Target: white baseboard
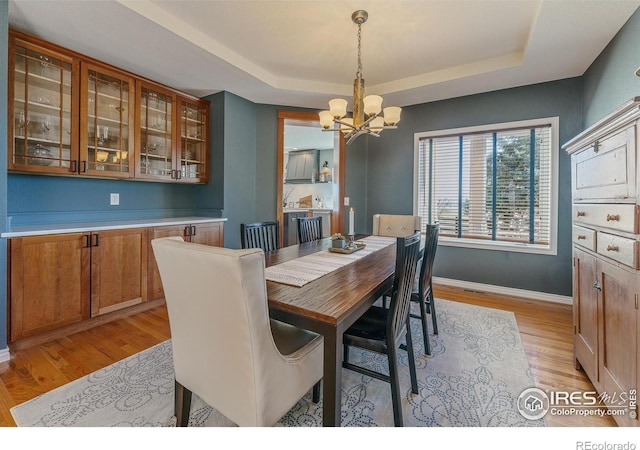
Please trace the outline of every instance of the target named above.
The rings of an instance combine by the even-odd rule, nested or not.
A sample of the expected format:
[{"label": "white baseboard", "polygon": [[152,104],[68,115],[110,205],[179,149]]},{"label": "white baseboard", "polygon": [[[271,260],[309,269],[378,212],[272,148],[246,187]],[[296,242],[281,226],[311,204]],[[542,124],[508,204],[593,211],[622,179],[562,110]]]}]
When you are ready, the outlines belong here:
[{"label": "white baseboard", "polygon": [[0,363],[5,362],[10,360],[10,353],[8,348],[3,348],[5,349],[0,349]]},{"label": "white baseboard", "polygon": [[452,279],[437,277],[433,277],[433,283],[438,284],[472,290],[476,291],[493,293],[497,294],[514,296],[550,302],[572,305],[573,301],[572,297],[535,291],[486,284]]}]

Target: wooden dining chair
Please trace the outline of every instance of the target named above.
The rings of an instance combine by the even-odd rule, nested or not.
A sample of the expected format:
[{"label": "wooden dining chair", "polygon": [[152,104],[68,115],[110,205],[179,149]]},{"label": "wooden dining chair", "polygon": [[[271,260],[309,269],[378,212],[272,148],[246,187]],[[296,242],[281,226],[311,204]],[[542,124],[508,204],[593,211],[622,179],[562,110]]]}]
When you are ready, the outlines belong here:
[{"label": "wooden dining chair", "polygon": [[438,242],[439,228],[439,223],[426,224],[425,244],[422,258],[420,263],[420,267],[417,286],[414,283],[414,288],[411,297],[411,301],[419,304],[420,315],[410,313],[410,317],[420,319],[422,324],[424,347],[425,354],[431,355],[428,328],[427,314],[430,314],[435,336],[438,334],[437,322],[432,285],[432,270]]},{"label": "wooden dining chair", "polygon": [[298,237],[299,243],[303,243],[317,240],[322,239],[323,235],[322,224],[322,216],[314,216],[312,217],[297,218],[298,224]]},{"label": "wooden dining chair", "polygon": [[279,221],[267,221],[248,224],[241,224],[241,245],[243,249],[252,248],[262,248],[264,252],[269,252],[280,248],[280,240]]},{"label": "wooden dining chair", "polygon": [[[343,335],[344,350],[343,359],[343,367],[374,378],[390,383],[391,387],[394,418],[394,426],[403,426],[403,422],[397,358],[397,349],[406,341],[411,382],[411,389],[414,394],[418,393],[416,370],[409,321],[410,301],[420,247],[420,231],[410,236],[397,238],[396,261],[392,295],[390,305],[388,309],[376,306],[369,308]],[[349,347],[357,347],[378,353],[387,355],[389,371],[387,375],[362,366],[353,364],[349,359]]]}]

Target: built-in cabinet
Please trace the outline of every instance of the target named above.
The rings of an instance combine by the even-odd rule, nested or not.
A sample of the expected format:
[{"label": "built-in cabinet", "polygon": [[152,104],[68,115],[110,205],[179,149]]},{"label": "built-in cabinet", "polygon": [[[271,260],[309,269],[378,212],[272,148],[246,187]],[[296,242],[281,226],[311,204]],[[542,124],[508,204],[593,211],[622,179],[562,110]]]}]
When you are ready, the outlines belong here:
[{"label": "built-in cabinet", "polygon": [[577,368],[581,367],[604,398],[610,409],[626,409],[625,414],[613,416],[619,425],[639,426],[635,398],[640,381],[640,347],[638,343],[640,322],[638,303],[640,268],[640,211],[638,151],[640,147],[640,98],[634,98],[563,146],[571,156],[573,212],[573,269],[574,349]]},{"label": "built-in cabinet", "polygon": [[146,228],[140,229],[113,230],[90,233],[60,234],[17,238],[9,240],[10,280],[10,340],[13,341],[139,303],[146,300],[146,288],[147,249]]},{"label": "built-in cabinet", "polygon": [[185,241],[190,242],[219,247],[223,246],[223,224],[218,222],[204,223],[181,225],[176,225],[155,227],[149,230],[148,256],[148,294],[149,300],[164,298],[164,293],[151,242],[154,239],[177,236],[182,237]]},{"label": "built-in cabinet", "polygon": [[9,266],[9,342],[13,342],[127,308],[151,300],[162,299],[164,295],[151,245],[151,239],[169,236],[182,236],[188,241],[217,246],[223,246],[223,222],[215,221],[166,226],[148,226],[87,232],[51,234],[10,238],[8,242]]},{"label": "built-in cabinet", "polygon": [[43,174],[76,175],[107,178],[128,178],[170,182],[207,183],[209,178],[209,106],[207,102],[71,51],[12,30],[9,45],[9,147],[8,170]]}]

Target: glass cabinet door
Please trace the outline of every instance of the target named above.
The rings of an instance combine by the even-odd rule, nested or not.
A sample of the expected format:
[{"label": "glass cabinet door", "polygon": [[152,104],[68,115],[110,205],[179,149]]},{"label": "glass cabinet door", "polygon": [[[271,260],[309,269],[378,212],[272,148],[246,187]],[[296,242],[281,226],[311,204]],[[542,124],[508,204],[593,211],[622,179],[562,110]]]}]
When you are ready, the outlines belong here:
[{"label": "glass cabinet door", "polygon": [[200,102],[179,98],[180,105],[179,130],[179,150],[180,172],[178,176],[182,181],[201,182],[208,182],[208,150],[207,145],[208,141],[208,104]]},{"label": "glass cabinet door", "polygon": [[81,162],[80,173],[88,173],[112,177],[129,177],[134,175],[132,160],[134,148],[133,142],[130,138],[133,114],[134,80],[126,75],[115,72],[106,68],[83,63],[82,70],[81,130]]},{"label": "glass cabinet door", "polygon": [[173,119],[174,96],[171,92],[142,85],[139,91],[140,120],[139,165],[137,176],[145,178],[172,179],[178,179],[177,171],[174,166],[174,151],[175,143],[173,137]]},{"label": "glass cabinet door", "polygon": [[73,58],[16,39],[12,54],[13,95],[11,99],[13,104],[10,108],[10,132],[12,136],[9,161],[9,168],[22,171],[57,173],[66,173],[76,170],[73,163],[77,157],[77,147],[71,133],[76,128],[72,124],[73,109],[72,94],[72,74],[74,63]]}]

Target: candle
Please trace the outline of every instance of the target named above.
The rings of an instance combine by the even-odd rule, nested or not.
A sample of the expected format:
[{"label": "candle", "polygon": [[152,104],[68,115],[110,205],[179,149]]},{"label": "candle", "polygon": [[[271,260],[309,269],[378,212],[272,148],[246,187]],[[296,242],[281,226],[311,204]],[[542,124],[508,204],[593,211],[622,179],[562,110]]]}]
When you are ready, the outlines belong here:
[{"label": "candle", "polygon": [[349,235],[354,235],[354,212],[353,208],[350,208],[349,217]]}]

